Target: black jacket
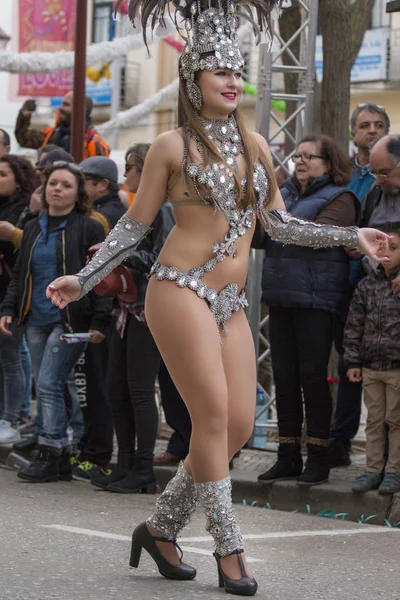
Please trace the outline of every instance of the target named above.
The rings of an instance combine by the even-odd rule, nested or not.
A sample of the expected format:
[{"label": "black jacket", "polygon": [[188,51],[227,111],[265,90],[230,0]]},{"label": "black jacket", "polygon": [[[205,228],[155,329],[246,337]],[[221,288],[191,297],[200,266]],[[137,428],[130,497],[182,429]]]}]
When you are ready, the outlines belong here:
[{"label": "black jacket", "polygon": [[[57,234],[56,243],[58,276],[75,274],[81,270],[86,263],[86,258],[90,247],[104,240],[104,231],[101,225],[90,217],[72,211],[68,216],[65,229]],[[1,315],[9,315],[18,319],[18,323],[23,323],[30,309],[31,293],[31,265],[32,251],[38,238],[43,234],[37,217],[26,224],[21,248],[13,271],[13,275],[5,298],[0,307]],[[62,324],[66,332],[84,332],[91,328],[104,333],[111,319],[112,299],[97,296],[93,291],[79,300],[70,304],[64,309],[60,311]]]},{"label": "black jacket", "polygon": [[152,224],[152,229],[139,245],[137,250],[133,252],[124,264],[129,267],[134,278],[136,286],[138,290],[138,297],[134,305],[138,307],[144,306],[145,297],[148,281],[147,277],[161,250],[171,230],[175,224],[173,214],[172,205],[165,201]]},{"label": "black jacket", "polygon": [[365,197],[362,202],[362,209],[359,225],[359,227],[369,227],[369,223],[374,210],[379,204],[381,200],[383,191],[380,185],[373,185],[372,187]]},{"label": "black jacket", "polygon": [[[0,303],[4,299],[10,280],[8,273],[12,271],[17,255],[12,242],[0,241],[0,254],[4,256],[4,260],[2,266],[2,271],[0,275]],[[0,197],[0,221],[6,221],[16,226],[18,223],[21,214],[27,206],[27,201],[23,200],[14,200],[10,198]]]},{"label": "black jacket", "polygon": [[120,218],[125,214],[126,210],[120,199],[117,191],[113,191],[107,195],[95,201],[93,204],[94,209],[106,217],[109,223],[110,229],[114,227]]}]

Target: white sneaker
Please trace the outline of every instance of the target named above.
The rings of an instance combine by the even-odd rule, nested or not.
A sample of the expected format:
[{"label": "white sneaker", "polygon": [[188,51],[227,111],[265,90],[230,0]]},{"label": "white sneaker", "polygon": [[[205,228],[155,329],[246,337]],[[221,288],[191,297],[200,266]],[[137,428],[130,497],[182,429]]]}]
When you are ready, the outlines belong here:
[{"label": "white sneaker", "polygon": [[16,442],[21,440],[20,432],[15,428],[7,421],[2,420],[0,423],[0,444],[7,444]]}]

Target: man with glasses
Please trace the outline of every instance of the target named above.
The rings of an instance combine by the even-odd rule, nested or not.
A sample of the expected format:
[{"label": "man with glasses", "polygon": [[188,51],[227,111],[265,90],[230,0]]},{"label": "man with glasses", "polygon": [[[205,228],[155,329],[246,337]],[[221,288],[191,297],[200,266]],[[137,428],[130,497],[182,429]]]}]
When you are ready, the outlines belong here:
[{"label": "man with glasses", "polygon": [[361,221],[361,226],[366,227],[373,227],[388,222],[400,221],[400,135],[394,134],[385,136],[375,144],[371,152],[370,160],[371,166],[371,173],[375,180],[375,184],[363,201],[363,205]]},{"label": "man with glasses", "polygon": [[[371,172],[370,160],[371,150],[374,144],[389,132],[390,120],[383,106],[370,103],[358,104],[351,116],[350,125],[352,138],[358,152],[353,159],[353,173],[349,186],[361,203],[375,182],[375,178]],[[343,361],[343,356],[339,355],[338,367],[339,381],[336,405],[336,410],[329,445],[330,467],[347,466],[351,463],[350,457],[351,441],[357,433],[360,421],[361,409],[362,388],[361,383],[349,383]],[[350,261],[350,288],[352,292],[365,274],[361,259]]]}]

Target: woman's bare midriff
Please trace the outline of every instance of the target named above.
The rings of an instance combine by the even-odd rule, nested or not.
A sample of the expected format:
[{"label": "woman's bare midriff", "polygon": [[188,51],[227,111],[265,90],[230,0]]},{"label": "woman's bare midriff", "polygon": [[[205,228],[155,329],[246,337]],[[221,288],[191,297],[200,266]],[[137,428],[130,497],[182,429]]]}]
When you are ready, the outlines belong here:
[{"label": "woman's bare midriff", "polygon": [[[180,207],[175,204],[174,209],[176,224],[169,235],[158,258],[158,262],[164,265],[176,267],[187,273],[191,268],[202,265],[207,261],[214,257],[212,249],[214,244],[223,242],[229,230],[228,224],[223,213],[210,206],[184,206]],[[204,276],[203,281],[209,287],[219,291],[230,283],[236,283],[240,291],[245,285],[247,277],[250,246],[254,230],[254,225],[245,235],[239,238],[235,244],[235,253],[216,265],[215,269]]]}]

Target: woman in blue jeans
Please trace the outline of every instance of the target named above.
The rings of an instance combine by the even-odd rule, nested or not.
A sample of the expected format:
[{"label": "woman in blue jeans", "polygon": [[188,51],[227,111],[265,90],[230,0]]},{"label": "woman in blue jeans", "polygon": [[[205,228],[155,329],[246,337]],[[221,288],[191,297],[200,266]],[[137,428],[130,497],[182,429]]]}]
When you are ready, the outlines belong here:
[{"label": "woman in blue jeans", "polygon": [[65,403],[64,388],[68,376],[83,350],[86,342],[68,343],[60,338],[65,333],[92,332],[91,343],[101,343],[104,338],[103,332],[108,324],[111,316],[111,301],[106,298],[100,298],[94,293],[78,302],[76,307],[60,310],[54,307],[45,295],[46,287],[56,275],[74,273],[84,266],[89,248],[104,239],[104,231],[101,225],[88,216],[89,205],[84,186],[84,177],[76,165],[64,162],[57,162],[47,168],[43,190],[43,214],[26,225],[21,248],[9,287],[1,308],[0,331],[6,335],[11,335],[13,326],[24,323],[32,362],[32,369],[41,412],[37,457],[31,465],[17,474],[20,478],[33,482],[57,481],[61,479],[71,480],[69,442],[67,433],[68,417]]},{"label": "woman in blue jeans", "polygon": [[[17,441],[21,438],[17,427],[20,407],[25,397],[25,379],[22,368],[21,357],[21,352],[23,333],[22,329],[16,322],[11,325],[12,337],[0,336],[0,445]],[[11,155],[5,155],[0,160],[0,221],[13,226],[17,224],[21,215],[28,205],[30,197],[37,183],[34,169],[30,163],[23,158]],[[0,240],[0,303],[5,297],[16,256],[12,241]]]}]

